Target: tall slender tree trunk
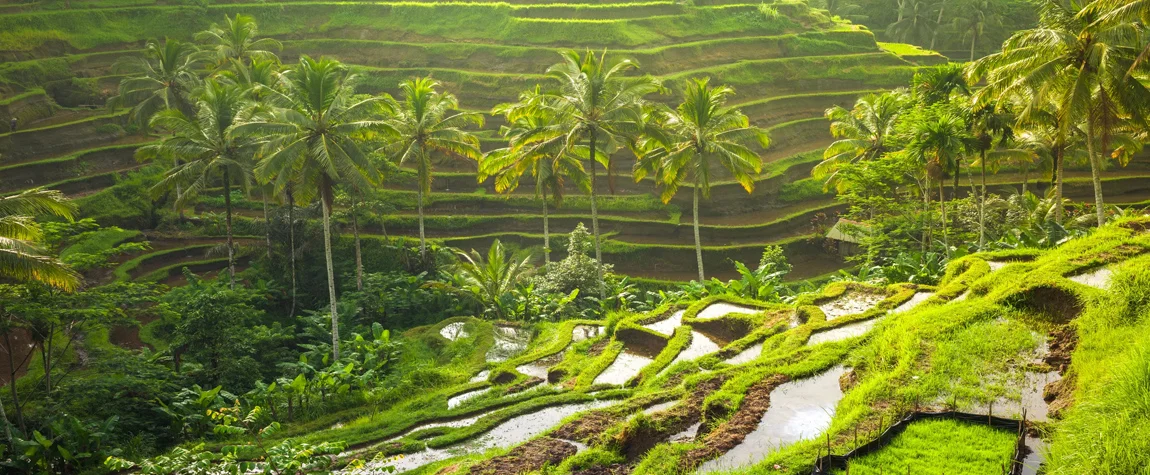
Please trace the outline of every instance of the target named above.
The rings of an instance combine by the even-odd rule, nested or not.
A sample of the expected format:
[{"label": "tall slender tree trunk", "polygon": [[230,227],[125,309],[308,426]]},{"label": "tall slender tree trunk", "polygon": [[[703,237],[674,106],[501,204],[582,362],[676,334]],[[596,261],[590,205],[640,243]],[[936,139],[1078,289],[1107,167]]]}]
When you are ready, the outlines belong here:
[{"label": "tall slender tree trunk", "polygon": [[288,204],[288,218],[291,276],[291,283],[292,287],[291,294],[291,310],[289,315],[294,317],[294,312],[297,306],[297,297],[298,293],[297,278],[297,271],[295,233],[294,208],[294,194],[289,183],[286,193]]},{"label": "tall slender tree trunk", "polygon": [[331,184],[325,176],[321,198],[323,217],[324,242],[330,309],[332,324],[332,343],[333,361],[339,361],[339,336],[337,302],[332,253],[331,226]]},{"label": "tall slender tree trunk", "polygon": [[426,259],[426,243],[424,221],[424,212],[423,208],[424,202],[423,198],[424,194],[423,189],[423,179],[420,177],[417,194],[418,223],[420,244],[420,257],[424,262]]},{"label": "tall slender tree trunk", "polygon": [[544,247],[545,266],[550,264],[550,252],[551,252],[549,236],[549,225],[548,206],[545,188],[542,195],[543,199],[543,225]]},{"label": "tall slender tree trunk", "polygon": [[950,254],[949,244],[946,208],[946,203],[943,186],[943,180],[939,179],[940,204],[941,222],[945,251],[948,258]]},{"label": "tall slender tree trunk", "polygon": [[[3,423],[4,429],[5,439],[9,449],[9,453],[14,453],[15,446],[15,442],[12,435],[11,428],[6,411],[3,404],[0,402],[0,423]],[[15,380],[10,384],[15,385]]]},{"label": "tall slender tree trunk", "polygon": [[599,230],[596,199],[596,138],[596,129],[592,128],[589,135],[590,154],[591,192],[590,196],[591,206],[593,235],[595,251],[595,256],[597,263],[597,273],[600,286],[600,299],[605,298],[605,294],[606,290],[602,257]]},{"label": "tall slender tree trunk", "polygon": [[272,247],[271,238],[271,228],[268,209],[268,202],[266,194],[266,190],[261,190],[261,195],[263,207],[263,215],[265,228],[266,248],[266,257],[270,260]]},{"label": "tall slender tree trunk", "polygon": [[358,202],[352,204],[351,211],[351,216],[354,240],[357,290],[359,291],[363,291],[363,268],[360,236],[358,230],[357,212]]},{"label": "tall slender tree trunk", "polygon": [[22,432],[26,431],[16,380],[17,382],[17,370],[18,366],[14,360],[15,356],[12,344],[11,335],[11,329],[5,335],[5,341],[8,353],[9,386],[10,392],[12,396],[17,422]]},{"label": "tall slender tree trunk", "polygon": [[972,36],[970,52],[970,62],[974,62],[975,58],[975,47],[977,39],[977,31],[972,31]]},{"label": "tall slender tree trunk", "polygon": [[981,158],[981,165],[980,169],[981,177],[981,187],[979,201],[979,248],[980,250],[984,248],[986,242],[985,215],[985,209],[987,193],[986,174],[986,152],[983,150]]},{"label": "tall slender tree trunk", "polygon": [[1055,161],[1055,194],[1054,198],[1055,202],[1055,222],[1060,225],[1063,223],[1064,217],[1063,201],[1064,161],[1064,149],[1062,145],[1056,146]]},{"label": "tall slender tree trunk", "polygon": [[1092,120],[1087,121],[1088,134],[1086,142],[1088,156],[1091,168],[1095,202],[1097,222],[1099,228],[1105,224],[1105,213],[1101,178],[1102,164],[1101,157],[1098,156],[1095,141],[1095,126]]},{"label": "tall slender tree trunk", "polygon": [[230,191],[230,171],[225,167],[223,171],[223,179],[225,202],[226,241],[228,260],[229,288],[235,289],[235,264],[232,219],[232,207]]},{"label": "tall slender tree trunk", "polygon": [[933,50],[935,49],[935,45],[939,30],[941,29],[942,23],[943,14],[945,9],[945,0],[940,7],[940,10],[932,36],[930,45],[930,49]]},{"label": "tall slender tree trunk", "polygon": [[699,281],[700,285],[705,282],[704,267],[701,248],[701,243],[699,221],[699,184],[697,180],[693,188],[693,229]]},{"label": "tall slender tree trunk", "polygon": [[924,208],[922,214],[922,231],[923,235],[921,243],[921,258],[925,264],[926,254],[929,248],[932,237],[932,223],[930,201],[930,179],[928,174],[923,181],[922,192]]},{"label": "tall slender tree trunk", "polygon": [[1021,195],[1025,195],[1028,190],[1028,181],[1029,163],[1023,163],[1023,177],[1021,191]]}]

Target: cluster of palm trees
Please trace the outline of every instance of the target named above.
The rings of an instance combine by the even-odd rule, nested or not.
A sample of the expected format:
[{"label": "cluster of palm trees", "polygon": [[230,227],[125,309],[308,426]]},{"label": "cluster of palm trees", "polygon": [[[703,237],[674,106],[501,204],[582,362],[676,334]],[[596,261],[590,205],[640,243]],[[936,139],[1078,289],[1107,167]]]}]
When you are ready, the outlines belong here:
[{"label": "cluster of palm trees", "polygon": [[979,247],[986,246],[986,173],[1012,163],[1024,169],[1023,193],[1027,192],[1024,176],[1031,167],[1050,170],[1053,176],[1053,221],[1061,225],[1064,219],[1062,188],[1064,166],[1069,159],[1085,156],[1093,175],[1095,221],[1101,226],[1106,218],[1101,175],[1110,157],[1123,165],[1145,142],[1150,103],[1148,49],[1143,30],[1150,1],[1099,0],[1081,5],[1075,0],[1043,0],[1039,3],[1040,23],[1036,28],[1018,32],[1004,44],[1002,51],[964,66],[950,65],[917,74],[912,90],[865,96],[850,110],[838,107],[826,111],[836,140],[827,150],[813,174],[842,189],[848,186],[839,175],[849,163],[865,163],[900,154],[919,166],[917,183],[928,206],[931,199],[930,189],[937,186],[944,243],[946,239],[946,211],[944,187],[946,178],[953,178],[955,190],[963,166],[978,167],[982,185],[973,189],[979,204]]},{"label": "cluster of palm trees", "polygon": [[[652,176],[668,201],[684,185],[694,187],[696,247],[701,281],[703,273],[697,214],[699,196],[707,196],[714,172],[724,168],[749,191],[762,164],[757,154],[746,145],[750,139],[767,146],[766,132],[751,126],[744,115],[724,105],[734,90],[710,86],[706,80],[688,82],[684,103],[675,110],[647,98],[666,89],[652,76],[627,74],[638,66],[627,60],[608,63],[603,55],[564,53],[560,62],[546,70],[553,83],[523,93],[517,103],[498,106],[493,112],[508,119],[501,131],[509,145],[484,155],[475,132],[483,123],[483,115],[459,110],[458,100],[431,78],[415,78],[399,84],[399,96],[356,94],[357,76],[346,66],[332,59],[301,57],[296,65],[282,66],[275,55],[281,44],[259,36],[253,19],[239,14],[197,36],[202,46],[178,41],[149,42],[143,57],[129,60],[130,73],[112,104],[131,107],[130,119],[166,133],[163,139],[136,152],[141,159],[166,159],[173,163],[153,191],[158,195],[174,192],[176,209],[181,209],[202,193],[221,184],[224,191],[229,280],[235,284],[235,248],[232,238],[232,190],[259,189],[263,198],[277,197],[289,206],[321,203],[334,354],[338,357],[339,334],[332,252],[332,215],[337,187],[360,198],[384,180],[382,162],[392,161],[417,170],[420,256],[426,256],[423,203],[430,190],[435,159],[459,158],[479,161],[479,181],[494,177],[498,192],[510,192],[530,173],[544,202],[544,245],[548,248],[547,201],[560,204],[565,188],[572,186],[589,191],[599,277],[603,281],[596,200],[597,165],[613,170],[612,154],[624,148],[638,156],[634,179]],[[362,266],[357,241],[357,267]]]}]

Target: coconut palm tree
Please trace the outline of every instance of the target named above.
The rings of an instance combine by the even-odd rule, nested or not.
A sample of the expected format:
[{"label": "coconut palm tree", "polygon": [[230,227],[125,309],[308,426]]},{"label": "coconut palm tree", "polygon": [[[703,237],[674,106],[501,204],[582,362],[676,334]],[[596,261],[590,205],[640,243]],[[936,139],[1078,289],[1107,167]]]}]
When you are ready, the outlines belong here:
[{"label": "coconut palm tree", "polygon": [[1129,79],[1128,73],[1138,67],[1141,48],[1130,39],[1136,37],[1139,26],[1133,23],[1107,24],[1098,10],[1084,8],[1077,2],[1066,3],[1061,0],[1040,0],[1038,28],[1017,32],[1004,44],[1002,52],[986,57],[976,63],[971,75],[985,78],[988,86],[979,93],[999,97],[1028,97],[1037,102],[1051,101],[1057,104],[1058,122],[1065,132],[1082,124],[1086,135],[1084,140],[1092,171],[1097,219],[1100,226],[1105,220],[1101,174],[1104,154],[1108,153],[1114,136],[1128,126],[1126,120],[1145,124],[1145,114],[1150,108],[1150,90],[1140,81]]},{"label": "coconut palm tree", "polygon": [[555,80],[556,87],[541,94],[531,101],[529,107],[538,107],[553,115],[567,133],[564,145],[565,152],[587,157],[590,165],[590,195],[593,233],[601,297],[605,292],[596,198],[596,163],[608,164],[610,151],[638,136],[646,95],[664,91],[659,82],[651,76],[624,76],[627,72],[639,66],[629,59],[607,64],[605,54],[598,58],[590,50],[581,57],[575,50],[561,53],[562,61],[548,68],[547,75]]},{"label": "coconut palm tree", "polygon": [[635,167],[634,176],[637,182],[649,174],[655,175],[657,184],[662,187],[661,199],[668,203],[682,185],[688,184],[692,187],[693,201],[693,225],[699,282],[705,282],[699,226],[699,196],[709,198],[714,169],[723,168],[749,193],[754,190],[754,177],[761,172],[762,159],[746,145],[754,140],[764,148],[770,144],[765,130],[750,125],[748,118],[740,111],[726,107],[727,100],[734,95],[734,89],[728,86],[710,87],[708,78],[686,81],[684,101],[674,110],[660,107],[652,109],[648,137],[642,140],[638,148],[640,155]]},{"label": "coconut palm tree", "polygon": [[986,242],[986,227],[985,223],[987,188],[987,170],[996,171],[1003,162],[1028,163],[1034,155],[1029,151],[1014,148],[1014,124],[1016,120],[1013,114],[992,106],[976,106],[966,111],[971,135],[968,147],[978,158],[970,165],[979,167],[981,180],[980,187],[977,191],[978,203],[979,249],[985,248]]},{"label": "coconut palm tree", "polygon": [[236,14],[234,18],[225,16],[225,21],[223,25],[213,23],[208,29],[195,35],[195,40],[206,44],[209,50],[205,51],[213,55],[218,67],[225,67],[234,61],[244,65],[250,65],[254,59],[270,60],[275,58],[276,52],[282,50],[282,43],[272,38],[259,38],[258,31],[258,26],[254,18],[248,15]]},{"label": "coconut palm tree", "polygon": [[953,27],[970,41],[970,62],[975,60],[977,42],[983,37],[985,30],[989,27],[993,28],[1002,26],[1002,18],[997,11],[997,4],[990,0],[970,0],[965,5],[963,12],[953,20]]},{"label": "coconut palm tree", "polygon": [[534,178],[536,195],[542,199],[545,265],[550,263],[550,247],[548,213],[548,199],[557,207],[561,206],[566,185],[568,181],[583,189],[589,188],[588,176],[581,162],[574,156],[564,151],[565,132],[549,111],[526,107],[532,93],[527,93],[521,103],[503,105],[495,108],[492,113],[506,116],[507,125],[501,127],[500,134],[509,140],[508,147],[493,150],[485,155],[479,167],[479,180],[483,181],[490,177],[495,177],[495,190],[500,193],[511,193],[519,186],[521,177],[529,173]]},{"label": "coconut palm tree", "polygon": [[39,282],[66,291],[73,291],[81,285],[79,275],[67,265],[56,258],[46,255],[44,249],[37,243],[44,237],[41,228],[35,220],[35,216],[48,215],[71,220],[76,207],[58,191],[37,188],[0,198],[0,278],[21,282]]},{"label": "coconut palm tree", "polygon": [[196,45],[166,38],[163,43],[148,39],[142,56],[124,56],[113,68],[128,75],[120,82],[117,95],[109,99],[108,106],[114,108],[122,106],[130,107],[129,120],[142,127],[146,126],[153,115],[165,109],[176,109],[188,116],[194,115],[194,108],[188,96],[199,85],[199,78],[195,71],[198,65]]},{"label": "coconut palm tree", "polygon": [[261,160],[255,168],[255,177],[262,181],[273,183],[277,192],[290,191],[297,203],[306,203],[318,196],[322,205],[325,253],[332,329],[333,357],[339,358],[339,331],[336,290],[332,255],[331,220],[335,186],[343,182],[361,190],[379,181],[380,172],[361,149],[359,138],[369,133],[388,130],[387,124],[370,116],[379,111],[380,97],[353,100],[353,88],[356,78],[339,62],[328,59],[315,60],[304,55],[297,65],[281,73],[278,88],[269,92],[267,100],[275,108],[234,129],[237,134],[251,134],[262,139]]},{"label": "coconut palm tree", "polygon": [[[938,182],[939,199],[944,243],[949,256],[949,243],[947,231],[947,220],[944,189],[944,176],[949,173],[957,173],[957,166],[965,152],[969,136],[966,127],[961,118],[950,113],[943,113],[937,116],[922,118],[912,125],[906,152],[926,169],[927,189],[931,180]],[[924,189],[924,202],[929,204],[929,194]]]},{"label": "coconut palm tree", "polygon": [[400,83],[401,99],[385,98],[392,113],[386,121],[392,140],[383,150],[390,156],[397,158],[401,165],[415,166],[417,173],[418,215],[421,259],[427,259],[423,207],[425,195],[430,192],[435,158],[460,157],[479,161],[482,155],[477,137],[466,129],[470,127],[481,127],[484,121],[481,114],[458,111],[458,100],[452,93],[439,91],[440,83],[432,78],[417,78]]},{"label": "coconut palm tree", "polygon": [[468,291],[482,304],[488,309],[494,311],[496,319],[503,319],[508,316],[503,303],[503,297],[514,290],[519,282],[531,272],[530,254],[513,255],[505,251],[500,241],[496,239],[492,244],[485,259],[479,252],[473,250],[469,253],[456,250],[459,261],[455,268],[455,275],[458,280],[460,288]]},{"label": "coconut palm tree", "polygon": [[903,42],[925,45],[929,39],[933,37],[937,26],[931,12],[933,6],[925,0],[907,0],[899,10],[899,19],[887,27],[886,34]]},{"label": "coconut palm tree", "polygon": [[877,159],[890,150],[889,142],[895,135],[898,121],[910,99],[906,91],[894,91],[881,94],[869,94],[859,98],[851,111],[839,106],[832,107],[826,111],[826,116],[831,122],[830,131],[837,140],[824,151],[823,160],[812,169],[813,178],[824,179],[827,187],[834,186],[842,191],[838,173],[844,165]]},{"label": "coconut palm tree", "polygon": [[231,190],[234,184],[245,190],[250,183],[252,156],[256,149],[256,142],[252,137],[234,133],[234,129],[242,119],[241,114],[248,105],[247,89],[234,85],[226,85],[210,79],[205,82],[202,93],[196,102],[196,117],[190,118],[174,108],[154,115],[150,122],[151,126],[172,133],[159,143],[142,147],[136,151],[136,158],[145,160],[160,157],[174,158],[176,163],[153,188],[153,193],[159,194],[173,189],[177,190],[176,206],[181,208],[214,184],[217,177],[222,181],[224,196],[229,285],[235,286],[235,250],[233,235]]}]

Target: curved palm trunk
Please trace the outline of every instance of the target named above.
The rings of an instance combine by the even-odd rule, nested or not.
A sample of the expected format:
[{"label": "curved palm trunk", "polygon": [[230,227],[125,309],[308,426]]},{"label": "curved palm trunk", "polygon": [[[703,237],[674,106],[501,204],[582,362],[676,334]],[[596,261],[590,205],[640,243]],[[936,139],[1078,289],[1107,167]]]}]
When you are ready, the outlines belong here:
[{"label": "curved palm trunk", "polygon": [[970,51],[970,60],[972,63],[975,59],[975,47],[977,39],[977,30],[972,32],[972,39]]},{"label": "curved palm trunk", "polygon": [[226,167],[223,172],[223,180],[225,200],[226,241],[228,260],[229,288],[234,289],[235,285],[235,264],[232,219],[232,207],[230,191],[230,172]]},{"label": "curved palm trunk", "polygon": [[598,220],[596,198],[596,131],[593,127],[590,132],[589,143],[590,147],[591,187],[590,202],[591,200],[592,225],[598,278],[600,285],[600,299],[605,298],[605,283],[600,241]]},{"label": "curved palm trunk", "polygon": [[932,238],[931,234],[932,222],[930,215],[930,179],[928,174],[925,178],[922,188],[923,203],[922,224],[923,222],[922,231],[923,235],[921,243],[921,257],[925,264],[926,254],[930,246]]},{"label": "curved palm trunk", "polygon": [[938,32],[942,23],[943,15],[945,8],[945,0],[940,8],[940,9],[937,21],[932,36],[930,45],[930,49],[934,50]]},{"label": "curved palm trunk", "polygon": [[363,291],[363,270],[360,235],[358,231],[357,212],[357,203],[353,203],[351,210],[351,216],[354,240],[357,290],[359,291]]},{"label": "curved palm trunk", "polygon": [[1028,183],[1029,163],[1023,163],[1023,177],[1021,191],[1021,195],[1025,195],[1028,190]]},{"label": "curved palm trunk", "polygon": [[1088,122],[1087,152],[1091,167],[1092,178],[1096,210],[1097,223],[1099,227],[1105,225],[1105,211],[1104,207],[1102,186],[1100,173],[1102,166],[1101,157],[1098,156],[1095,144],[1095,127],[1092,121]]},{"label": "curved palm trunk", "polygon": [[339,341],[338,322],[337,301],[333,265],[331,231],[331,222],[330,218],[331,212],[330,183],[325,183],[323,195],[321,196],[323,216],[324,244],[329,296],[330,310],[332,322],[332,341],[333,361],[338,360],[339,356]]},{"label": "curved palm trunk", "polygon": [[699,282],[705,283],[704,267],[701,248],[701,244],[699,224],[699,185],[697,181],[693,189],[693,227]]}]

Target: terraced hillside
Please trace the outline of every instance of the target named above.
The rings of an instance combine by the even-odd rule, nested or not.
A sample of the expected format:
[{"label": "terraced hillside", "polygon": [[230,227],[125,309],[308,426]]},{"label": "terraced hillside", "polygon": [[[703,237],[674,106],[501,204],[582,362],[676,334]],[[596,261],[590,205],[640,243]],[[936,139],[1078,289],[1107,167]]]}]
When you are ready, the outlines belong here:
[{"label": "terraced hillside", "polygon": [[[803,179],[830,138],[822,112],[831,105],[848,105],[861,93],[906,84],[917,66],[879,48],[870,32],[835,23],[801,3],[783,3],[764,8],[750,4],[692,6],[670,2],[630,2],[582,4],[299,3],[214,5],[202,8],[92,2],[57,11],[39,11],[34,5],[12,5],[4,9],[0,55],[9,60],[0,72],[7,113],[20,118],[20,131],[0,136],[0,152],[4,158],[0,190],[10,192],[34,186],[51,186],[78,197],[96,193],[115,182],[115,176],[140,167],[132,158],[133,147],[154,139],[127,131],[123,112],[98,108],[121,77],[111,67],[120,56],[135,54],[145,38],[164,36],[183,39],[234,12],[254,15],[264,34],[284,40],[283,61],[292,61],[301,54],[330,56],[353,65],[363,75],[362,92],[395,92],[397,82],[410,77],[430,74],[461,98],[462,108],[485,112],[497,104],[514,100],[519,92],[545,80],[541,74],[562,49],[607,48],[612,54],[637,59],[643,72],[659,76],[672,91],[658,100],[677,101],[675,91],[687,77],[708,76],[737,87],[738,101],[756,124],[770,129],[775,144],[762,152],[767,165],[754,195],[748,197],[735,183],[720,184],[704,207],[706,257],[721,274],[733,272],[728,259],[752,260],[764,243],[790,243],[798,262],[810,261],[796,277],[809,277],[836,269],[840,264],[803,240],[815,215],[838,211],[825,195],[787,197],[787,184]],[[605,201],[605,228],[612,233],[607,258],[622,272],[668,280],[691,276],[689,228],[681,224],[680,202],[665,207],[649,197],[652,185],[629,180],[632,159],[619,157],[612,180],[603,180],[602,192],[616,194]],[[451,244],[482,246],[496,236],[534,246],[540,231],[539,204],[528,184],[510,201],[493,198],[491,184],[477,184],[474,163],[441,164],[434,185],[428,234]],[[384,220],[390,233],[407,236],[416,232],[409,214],[414,180],[402,173],[388,181],[399,213]],[[587,201],[576,199],[554,213],[557,232],[567,232],[586,217]],[[485,148],[499,147],[498,120],[490,116],[483,132]],[[199,211],[216,210],[207,203]],[[655,258],[659,265],[641,265]]]},{"label": "terraced hillside", "polygon": [[[514,100],[521,91],[548,81],[542,74],[563,49],[606,49],[612,56],[632,58],[670,89],[657,100],[675,103],[684,78],[705,76],[737,88],[736,102],[755,124],[769,129],[773,144],[760,152],[766,166],[749,196],[733,181],[720,182],[701,206],[704,260],[719,278],[734,274],[730,260],[753,261],[765,243],[784,244],[797,268],[791,278],[808,278],[834,271],[844,264],[821,249],[811,224],[843,210],[807,175],[832,139],[822,112],[834,105],[848,106],[863,93],[906,85],[918,67],[946,60],[930,53],[899,57],[862,27],[837,22],[802,2],[609,2],[542,3],[318,2],[223,3],[192,7],[159,2],[90,1],[60,5],[5,3],[0,13],[0,118],[17,117],[19,130],[0,135],[0,192],[8,193],[36,186],[57,188],[99,209],[116,178],[143,166],[132,158],[135,147],[157,139],[126,125],[124,112],[102,107],[123,75],[112,67],[119,57],[138,54],[144,39],[163,37],[190,40],[194,33],[239,12],[255,16],[264,34],[284,41],[283,61],[303,55],[330,56],[352,65],[362,75],[361,93],[395,92],[399,80],[430,74],[460,98],[462,108],[487,113],[493,105]],[[620,151],[609,179],[602,180],[604,226],[609,235],[605,259],[623,273],[667,280],[687,280],[695,274],[686,192],[666,206],[651,197],[652,182],[634,183],[629,174],[634,158]],[[452,246],[484,248],[495,237],[525,246],[539,246],[541,205],[528,182],[510,199],[495,198],[491,183],[477,183],[474,163],[439,163],[431,198],[428,234]],[[414,175],[404,170],[389,177],[384,198],[396,209],[367,234],[414,235]],[[1139,162],[1112,178],[1120,203],[1150,199],[1144,164]],[[554,232],[565,233],[587,218],[588,201],[571,198],[565,207],[552,211]],[[485,150],[500,146],[498,117],[489,117],[481,133]],[[239,203],[253,220],[263,219],[259,198]],[[1089,198],[1089,190],[1078,185],[1087,175],[1078,174],[1068,196]],[[199,212],[219,212],[218,195],[195,207]],[[1005,186],[1020,181],[1017,175],[1006,173],[994,177]],[[187,255],[167,263],[203,261]]]},{"label": "terraced hillside", "polygon": [[976,254],[953,261],[938,286],[837,281],[786,304],[717,298],[671,303],[649,312],[618,314],[604,320],[574,320],[533,325],[459,318],[404,332],[405,348],[438,361],[455,379],[434,392],[406,397],[379,414],[360,407],[293,427],[276,436],[311,442],[346,441],[340,460],[360,459],[346,473],[381,473],[387,465],[404,474],[652,474],[701,473],[925,473],[1037,473],[1045,458],[1045,473],[1082,473],[1092,456],[1109,451],[1128,454],[1114,473],[1135,473],[1144,461],[1148,439],[1141,437],[1150,421],[1135,400],[1144,400],[1150,311],[1144,296],[1150,289],[1150,220],[1122,220],[1051,251],[1011,251]]}]

